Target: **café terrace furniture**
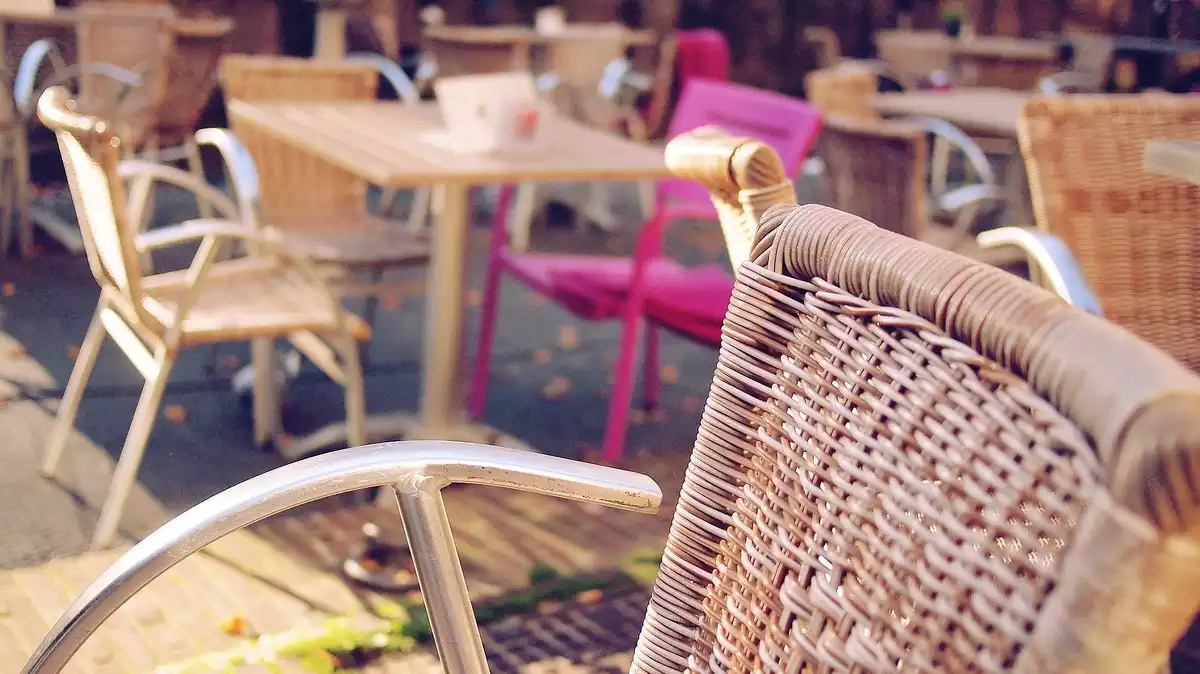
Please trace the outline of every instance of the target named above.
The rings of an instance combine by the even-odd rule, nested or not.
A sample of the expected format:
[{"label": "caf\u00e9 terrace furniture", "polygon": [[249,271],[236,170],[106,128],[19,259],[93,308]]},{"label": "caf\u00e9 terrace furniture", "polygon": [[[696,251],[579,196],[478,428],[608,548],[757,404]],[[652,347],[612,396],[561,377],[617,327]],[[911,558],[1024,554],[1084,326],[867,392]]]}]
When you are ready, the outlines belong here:
[{"label": "caf\u00e9 terrace furniture", "polygon": [[1167,352],[1191,369],[1200,369],[1200,341],[1196,337],[1200,306],[1200,268],[1195,263],[1195,252],[1200,249],[1200,186],[1143,169],[1148,144],[1172,141],[1187,144],[1200,137],[1200,97],[1157,94],[1073,96],[1030,101],[1022,110],[1020,131],[1022,152],[1028,165],[1037,229],[1003,228],[981,234],[981,243],[991,246],[1017,246],[1030,256],[1032,271],[1050,288],[1064,287],[1058,280],[1078,265],[1087,285],[1074,284],[1072,301],[1098,313]]},{"label": "caf\u00e9 terrace furniture", "polygon": [[1033,91],[1041,78],[1062,70],[1060,63],[1061,46],[1056,42],[997,36],[965,35],[954,39],[939,31],[912,31],[890,30],[876,33],[875,38],[880,57],[892,70],[916,82],[938,71],[946,72],[956,86],[1001,88],[1022,91]]},{"label": "caf\u00e9 terrace furniture", "polygon": [[[632,674],[773,671],[960,671],[1036,673],[1158,674],[1200,605],[1200,545],[1195,528],[1200,492],[1193,480],[1200,436],[1200,380],[1164,353],[1017,277],[882,229],[842,212],[811,206],[774,206],[762,218],[752,259],[742,264],[723,330],[721,354],[631,669]],[[391,485],[398,502],[444,672],[482,674],[488,667],[440,490],[453,483],[471,483],[516,489],[641,512],[657,510],[662,494],[649,478],[611,468],[481,445],[413,442],[377,445],[326,454],[255,477],[194,507],[132,548],[76,599],[29,658],[22,674],[57,674],[83,642],[125,601],[175,564],[222,536],[292,507],[349,490]]]},{"label": "caf\u00e9 terrace furniture", "polygon": [[[399,412],[368,419],[369,437],[417,437],[429,439],[480,440],[521,446],[517,440],[464,419],[462,388],[466,377],[461,358],[463,353],[469,190],[477,185],[501,185],[516,182],[579,182],[655,180],[668,175],[661,153],[623,138],[559,117],[546,127],[546,153],[473,155],[457,153],[422,139],[444,126],[435,104],[406,105],[394,102],[253,102],[233,100],[227,105],[231,122],[239,130],[267,137],[326,163],[328,172],[346,172],[385,189],[435,188],[443,193],[443,205],[431,243],[421,381],[421,410],[417,417]],[[295,458],[327,446],[344,444],[345,430],[337,424],[280,448],[287,457]]]},{"label": "caf\u00e9 terrace furniture", "polygon": [[[270,357],[273,339],[287,338],[345,390],[348,436],[352,445],[364,444],[365,403],[357,343],[371,336],[366,323],[346,311],[304,255],[252,229],[229,198],[183,171],[145,161],[121,161],[121,140],[111,123],[79,112],[66,89],[54,86],[43,94],[37,107],[40,120],[57,135],[90,267],[101,289],[99,303],[82,343],[52,429],[42,467],[43,474],[53,476],[64,451],[90,375],[106,337],[110,337],[146,380],[92,539],[92,549],[107,547],[114,539],[128,494],[134,483],[171,369],[183,348],[220,342],[250,341],[255,361]],[[125,181],[144,182],[163,181],[186,189],[228,218],[223,220],[193,220],[138,235],[126,211]],[[140,262],[143,252],[196,243],[200,245],[188,268],[156,274],[145,274]],[[277,410],[272,379],[255,381],[255,441],[264,443]],[[243,242],[255,248],[254,256],[219,260],[222,246]]]}]

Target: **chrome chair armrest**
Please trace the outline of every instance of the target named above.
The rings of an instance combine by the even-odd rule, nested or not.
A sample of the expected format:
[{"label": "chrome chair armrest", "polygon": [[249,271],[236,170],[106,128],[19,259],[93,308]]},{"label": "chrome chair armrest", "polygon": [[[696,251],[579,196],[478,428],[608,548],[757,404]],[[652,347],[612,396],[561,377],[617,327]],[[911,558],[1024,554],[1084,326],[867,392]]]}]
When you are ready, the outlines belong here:
[{"label": "chrome chair armrest", "polygon": [[92,633],[119,607],[148,583],[190,555],[226,535],[295,506],[342,493],[379,486],[392,486],[396,491],[439,653],[446,672],[486,672],[484,655],[440,493],[445,486],[459,482],[510,488],[645,513],[655,512],[661,503],[661,491],[650,478],[625,471],[555,457],[476,444],[441,442],[396,442],[354,448],[314,457],[265,473],[217,494],[168,522],[124,554],[71,604],[25,664],[22,674],[57,674]]},{"label": "chrome chair armrest", "polygon": [[357,52],[349,54],[345,57],[346,62],[366,64],[374,67],[396,92],[402,101],[407,104],[416,104],[422,99],[414,82],[409,78],[398,64],[379,54]]},{"label": "chrome chair armrest", "polygon": [[1004,227],[980,233],[976,238],[982,248],[994,248],[1009,245],[1022,249],[1028,257],[1031,267],[1035,267],[1040,272],[1042,285],[1073,305],[1096,316],[1104,316],[1101,307],[1082,271],[1066,244],[1052,234],[1027,227]]},{"label": "chrome chair armrest", "polygon": [[[30,45],[21,57],[13,83],[13,96],[16,107],[23,119],[32,119],[36,112],[36,104],[41,91],[51,86],[62,84],[86,75],[99,75],[123,84],[127,90],[141,85],[144,79],[140,74],[108,63],[98,62],[69,66],[65,62],[55,42],[44,37]],[[52,73],[49,79],[39,84],[37,75],[48,60],[52,65]]]},{"label": "chrome chair armrest", "polygon": [[214,147],[221,156],[225,173],[232,185],[236,201],[241,213],[241,219],[249,225],[257,229],[261,224],[259,216],[260,180],[253,157],[236,136],[230,130],[215,128],[207,128],[196,131],[195,138],[198,145]]},{"label": "chrome chair armrest", "polygon": [[904,117],[905,121],[919,126],[935,138],[935,142],[946,143],[961,152],[969,164],[972,171],[982,184],[997,184],[997,179],[986,155],[975,140],[955,125],[947,121],[934,117]]}]

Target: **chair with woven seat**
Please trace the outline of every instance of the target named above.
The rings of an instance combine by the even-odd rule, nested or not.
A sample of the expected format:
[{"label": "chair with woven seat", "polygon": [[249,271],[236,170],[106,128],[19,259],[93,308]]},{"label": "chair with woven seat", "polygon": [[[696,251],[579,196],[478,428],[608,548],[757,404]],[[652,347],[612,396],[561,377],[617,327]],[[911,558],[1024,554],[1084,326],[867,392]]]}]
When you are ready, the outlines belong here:
[{"label": "chair with woven seat", "polygon": [[[993,264],[1003,264],[1020,258],[1011,251],[983,249],[977,245],[972,230],[985,207],[1005,203],[1008,193],[997,184],[987,159],[965,134],[944,121],[926,118],[874,121],[828,116],[821,138],[825,182],[831,205],[873,221],[882,222],[907,236]],[[951,188],[936,180],[946,172],[934,172],[933,184],[926,183],[929,172],[929,134],[941,139],[956,139],[954,144],[963,152],[972,182]]]},{"label": "chair with woven seat", "polygon": [[[347,280],[337,285],[342,295],[367,295],[366,319],[372,321],[383,271],[425,263],[429,256],[428,236],[413,225],[405,230],[392,221],[369,213],[367,199],[368,183],[359,177],[239,121],[237,110],[230,108],[230,122],[236,137],[227,139],[226,146],[244,145],[256,169],[260,197],[253,213],[266,235],[287,242],[317,263],[356,274],[367,273],[365,282]],[[268,102],[357,102],[374,101],[381,74],[386,77],[399,68],[394,63],[357,56],[338,62],[283,57],[230,55],[221,59],[221,81],[227,101]],[[408,92],[401,79],[390,77],[397,91]],[[235,192],[244,188],[234,183]],[[429,203],[419,198],[414,203]]]},{"label": "chair with woven seat", "polygon": [[[647,304],[689,305],[686,334],[702,341],[714,340],[732,283],[729,273],[717,266],[689,270],[660,254],[666,228],[682,219],[714,219],[717,214],[705,189],[689,181],[669,180],[657,182],[654,214],[640,229],[631,257],[539,253],[516,250],[508,245],[506,214],[512,189],[504,189],[493,221],[469,410],[478,419],[486,408],[492,341],[495,332],[501,280],[506,275],[585,320],[621,320],[622,332],[603,444],[604,459],[615,462],[621,456],[633,392],[638,339]],[[783,177],[794,176],[820,130],[821,116],[801,100],[753,88],[694,78],[686,88],[672,120],[671,137],[708,125],[767,142],[777,149],[783,158]],[[652,318],[646,325],[643,358],[644,405],[648,410],[657,403],[657,322]],[[749,251],[749,241],[727,236],[731,261],[743,260]],[[767,182],[741,186],[737,189],[772,188],[782,181],[765,175]],[[679,333],[681,325],[668,325]]]},{"label": "chair with woven seat", "polygon": [[[761,221],[752,258],[741,265],[723,331],[721,354],[630,672],[1022,672],[1157,673],[1200,605],[1200,489],[1193,479],[1200,447],[1200,379],[1156,348],[1012,275],[821,206],[774,206]],[[72,604],[30,658],[23,674],[56,674],[97,627],[140,588],[213,540],[298,504],[369,485],[393,486],[397,496],[444,672],[486,673],[488,665],[439,490],[458,482],[493,485],[643,512],[656,509],[662,495],[648,478],[615,469],[479,445],[415,442],[384,444],[332,453],[263,474],[206,501],[137,544]]]},{"label": "chair with woven seat", "polygon": [[[1128,96],[1081,95],[1031,100],[1023,107],[1018,136],[1029,174],[1037,229],[1004,228],[985,233],[980,242],[993,246],[1017,246],[1029,255],[1032,269],[1043,283],[1172,354],[1192,369],[1200,369],[1200,302],[1200,271],[1195,263],[1195,251],[1200,249],[1200,187],[1144,170],[1143,159],[1148,140],[1193,140],[1200,136],[1200,100],[1193,96],[1138,95]],[[1062,275],[1072,273],[1077,264],[1088,284],[1063,284]]]},{"label": "chair with woven seat", "polygon": [[[164,165],[141,161],[120,162],[121,140],[105,120],[77,112],[65,88],[55,87],[45,91],[37,107],[40,120],[57,135],[91,269],[101,288],[101,297],[67,384],[48,444],[42,472],[53,476],[65,448],[84,390],[105,337],[110,336],[146,380],[91,545],[102,548],[112,541],[149,437],[170,371],[181,349],[201,344],[250,340],[256,366],[255,441],[263,445],[279,432],[273,380],[261,362],[270,357],[273,339],[286,337],[346,390],[347,423],[352,444],[364,443],[365,413],[357,341],[370,338],[365,322],[344,311],[321,277],[302,255],[240,221],[239,208],[222,193],[196,180],[191,174]],[[124,183],[154,181],[181,186],[230,220],[196,220],[138,235],[127,214]],[[201,245],[187,269],[145,276],[139,257],[149,251],[197,242]],[[232,242],[252,245],[255,255],[217,262],[221,247]]]}]

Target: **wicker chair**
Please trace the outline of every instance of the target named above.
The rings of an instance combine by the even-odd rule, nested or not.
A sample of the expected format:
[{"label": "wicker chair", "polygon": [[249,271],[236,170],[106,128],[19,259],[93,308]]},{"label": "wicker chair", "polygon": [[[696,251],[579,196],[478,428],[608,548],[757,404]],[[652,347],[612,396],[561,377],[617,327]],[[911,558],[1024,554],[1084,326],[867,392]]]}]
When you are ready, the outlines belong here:
[{"label": "wicker chair", "polygon": [[877,74],[868,69],[849,66],[836,66],[811,70],[805,77],[805,92],[807,100],[826,116],[835,116],[871,122],[878,122],[882,117],[871,102],[878,92]]},{"label": "wicker chair", "polygon": [[[355,273],[367,272],[366,283],[347,281],[339,286],[343,295],[366,295],[370,298],[366,314],[369,323],[373,317],[381,276],[385,269],[424,263],[428,257],[428,239],[414,222],[407,231],[367,211],[367,181],[238,121],[237,113],[229,115],[237,138],[226,136],[226,146],[237,146],[239,139],[254,160],[261,197],[252,217],[264,224],[266,235],[285,241],[316,262]],[[281,57],[232,55],[222,58],[221,79],[226,99],[251,102],[374,101],[380,75],[392,74],[397,91],[412,89],[390,71],[399,67],[379,57],[373,62],[363,57],[331,62]],[[423,224],[428,199],[417,196],[412,217]],[[227,165],[234,160],[227,154]]]},{"label": "wicker chair", "polygon": [[805,28],[803,33],[805,42],[810,46],[815,56],[818,69],[827,69],[841,67],[853,67],[869,71],[876,77],[888,80],[901,90],[915,88],[915,80],[894,71],[884,62],[880,60],[858,59],[845,59],[842,55],[838,35],[831,29],[824,26],[811,26]]},{"label": "wicker chair", "polygon": [[1139,96],[1071,96],[1030,101],[1023,110],[1019,137],[1030,179],[1037,230],[1005,228],[989,232],[980,241],[988,246],[1017,245],[1027,252],[1046,285],[1058,290],[1067,289],[1059,280],[1063,273],[1071,274],[1074,266],[1062,245],[1074,255],[1095,296],[1076,283],[1071,300],[1097,312],[1168,352],[1193,369],[1200,369],[1200,339],[1195,338],[1200,324],[1200,270],[1195,263],[1195,252],[1200,249],[1200,187],[1143,170],[1142,161],[1147,140],[1192,140],[1200,136],[1200,99],[1184,96],[1143,95]]},{"label": "wicker chair", "polygon": [[[250,340],[257,371],[265,374],[256,380],[255,441],[262,445],[279,432],[273,381],[262,359],[270,357],[272,340],[287,337],[346,390],[347,423],[353,444],[364,443],[365,412],[357,340],[369,339],[369,328],[358,318],[345,312],[314,268],[298,254],[238,221],[239,209],[227,196],[177,169],[141,160],[118,163],[122,142],[105,120],[79,113],[65,88],[55,87],[45,91],[38,105],[39,117],[58,137],[90,265],[101,288],[100,302],[82,344],[53,427],[43,467],[44,475],[53,476],[64,450],[81,398],[105,337],[109,335],[146,379],[93,539],[93,549],[111,543],[153,425],[168,376],[181,349],[195,345]],[[127,216],[124,182],[169,182],[187,190],[231,220],[195,220],[137,236]],[[198,242],[199,250],[188,269],[146,276],[139,253]],[[250,242],[261,255],[236,260],[216,261],[221,247],[230,241]]]},{"label": "wicker chair", "polygon": [[[961,131],[941,120],[918,118],[905,120],[871,122],[828,116],[821,136],[825,182],[832,205],[873,221],[887,223],[901,234],[993,264],[1002,264],[1020,258],[1013,251],[980,249],[971,232],[984,207],[1006,202],[1007,192],[999,186],[983,153]],[[934,171],[932,184],[926,182],[930,162],[928,137],[931,133],[937,142],[954,142],[966,159],[966,165],[976,181],[950,189],[945,182],[947,160],[942,159],[942,171]]]},{"label": "wicker chair", "polygon": [[[724,328],[721,354],[631,672],[871,671],[1074,672],[1141,674],[1156,672],[1200,605],[1200,547],[1194,533],[1200,492],[1193,480],[1192,443],[1200,444],[1200,380],[1166,355],[1120,330],[1011,275],[881,229],[850,215],[820,206],[775,206],[763,218],[752,260],[742,264]],[[157,531],[124,556],[70,606],[24,667],[24,674],[55,674],[106,617],[153,578],[222,535],[298,504],[373,484],[394,486],[445,672],[486,673],[487,665],[439,491],[455,481],[500,486],[639,511],[654,511],[661,495],[649,479],[610,468],[472,444],[394,443],[331,453],[264,474],[214,497]]]}]

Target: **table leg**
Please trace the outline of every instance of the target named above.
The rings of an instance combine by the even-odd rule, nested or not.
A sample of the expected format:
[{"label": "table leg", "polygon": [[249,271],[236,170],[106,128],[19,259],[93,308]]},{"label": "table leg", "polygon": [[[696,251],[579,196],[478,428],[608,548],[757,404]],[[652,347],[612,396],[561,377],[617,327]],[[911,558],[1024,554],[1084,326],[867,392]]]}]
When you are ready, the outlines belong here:
[{"label": "table leg", "polygon": [[345,32],[346,24],[346,11],[338,9],[320,9],[316,21],[314,52],[314,57],[323,60],[342,60],[346,54]]},{"label": "table leg", "polygon": [[1031,206],[1031,195],[1024,163],[1019,153],[1005,158],[1005,186],[1010,194],[1010,201],[1014,226],[1034,226],[1034,217]]}]

